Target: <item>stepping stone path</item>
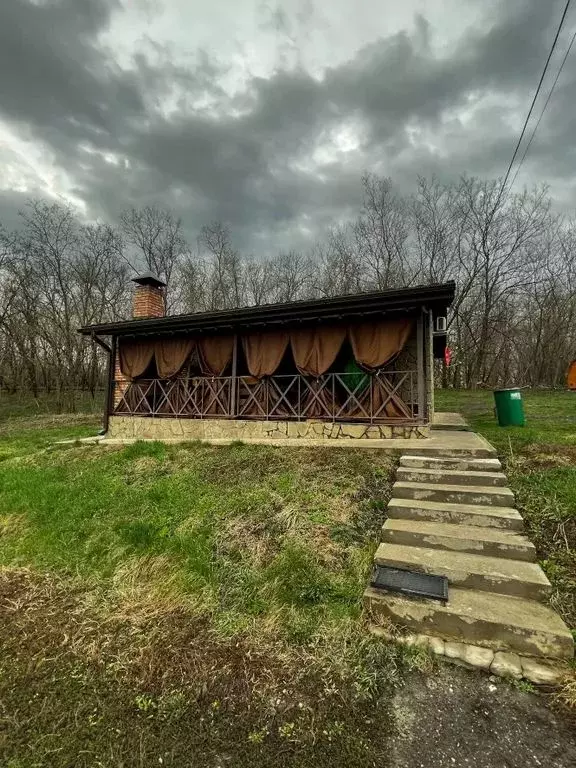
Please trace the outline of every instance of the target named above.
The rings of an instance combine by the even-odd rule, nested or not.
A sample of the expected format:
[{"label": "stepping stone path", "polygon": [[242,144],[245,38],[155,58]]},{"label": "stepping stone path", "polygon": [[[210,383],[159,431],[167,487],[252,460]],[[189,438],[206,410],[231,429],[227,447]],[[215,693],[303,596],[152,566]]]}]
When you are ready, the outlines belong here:
[{"label": "stepping stone path", "polygon": [[535,683],[552,684],[561,678],[564,663],[574,656],[574,640],[566,625],[547,603],[552,586],[536,560],[536,549],[524,533],[524,525],[494,448],[480,458],[472,451],[450,451],[450,455],[405,455],[401,457],[380,545],[375,555],[376,564],[448,577],[449,597],[447,604],[427,599],[413,598],[370,587],[365,590],[364,603],[371,615],[375,633],[390,637],[383,625],[391,623],[411,633],[402,638],[408,645],[425,645],[436,653],[463,664],[515,679],[525,677]]}]

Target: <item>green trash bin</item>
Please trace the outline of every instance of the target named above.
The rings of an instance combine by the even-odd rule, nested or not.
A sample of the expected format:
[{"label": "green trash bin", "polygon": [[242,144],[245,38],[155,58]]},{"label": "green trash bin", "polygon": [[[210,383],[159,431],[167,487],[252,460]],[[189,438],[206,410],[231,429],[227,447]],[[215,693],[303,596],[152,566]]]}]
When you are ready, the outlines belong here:
[{"label": "green trash bin", "polygon": [[525,421],[522,397],[520,390],[516,388],[494,390],[494,395],[497,419],[500,426],[525,426]]}]

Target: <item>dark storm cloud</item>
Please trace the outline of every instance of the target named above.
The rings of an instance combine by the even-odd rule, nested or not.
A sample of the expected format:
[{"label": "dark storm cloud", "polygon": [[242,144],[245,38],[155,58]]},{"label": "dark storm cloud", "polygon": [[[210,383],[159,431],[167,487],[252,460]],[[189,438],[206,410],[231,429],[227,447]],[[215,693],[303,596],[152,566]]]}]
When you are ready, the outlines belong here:
[{"label": "dark storm cloud", "polygon": [[[219,217],[232,225],[244,247],[257,249],[278,235],[283,246],[307,237],[297,229],[305,218],[307,231],[320,231],[356,210],[361,170],[376,167],[408,187],[419,173],[500,175],[510,155],[516,137],[505,100],[518,98],[522,117],[552,38],[552,26],[557,23],[560,2],[515,1],[492,6],[498,11],[482,28],[464,32],[449,59],[434,55],[433,31],[424,18],[416,19],[413,33],[400,32],[364,47],[351,60],[328,69],[318,79],[302,69],[277,71],[268,78],[251,78],[242,93],[228,96],[219,82],[223,67],[200,51],[194,68],[186,67],[172,60],[170,49],[156,45],[151,54],[138,53],[131,68],[122,70],[98,39],[122,6],[114,0],[64,0],[36,5],[24,0],[3,0],[0,4],[0,117],[13,125],[21,125],[47,145],[74,182],[74,195],[85,201],[89,214],[113,218],[126,206],[152,203],[176,208],[193,234],[205,222]],[[563,161],[563,147],[571,147],[575,117],[571,115],[574,92],[574,69],[567,68],[562,97],[554,101],[554,128],[547,126],[531,154],[535,167],[559,176],[571,172]],[[338,153],[332,134],[350,121],[359,132],[359,145],[351,154]],[[457,112],[468,109],[471,97],[493,94],[497,98],[463,126]],[[414,141],[408,128],[430,130],[439,138],[440,150]],[[335,159],[314,160],[314,151],[327,146]],[[177,107],[164,114],[163,99],[173,93]],[[199,98],[217,105],[210,111],[194,106]]]},{"label": "dark storm cloud", "polygon": [[0,4],[0,87],[2,115],[14,121],[22,121],[57,137],[59,133],[78,140],[94,138],[102,132],[111,137],[118,118],[141,112],[143,105],[138,88],[117,70],[113,62],[103,56],[96,43],[97,34],[108,24],[112,10],[118,7],[116,0],[64,0],[37,5],[25,0],[3,0]]}]

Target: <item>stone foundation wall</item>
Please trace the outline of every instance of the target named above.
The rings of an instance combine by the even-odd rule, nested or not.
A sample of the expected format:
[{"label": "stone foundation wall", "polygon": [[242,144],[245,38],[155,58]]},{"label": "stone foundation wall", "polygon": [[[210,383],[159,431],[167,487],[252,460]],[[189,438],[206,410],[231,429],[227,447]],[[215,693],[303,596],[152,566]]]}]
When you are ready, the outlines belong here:
[{"label": "stone foundation wall", "polygon": [[316,439],[372,439],[409,438],[416,439],[429,437],[429,425],[376,425],[352,423],[334,423],[309,420],[305,422],[203,419],[156,418],[132,416],[110,416],[107,437],[121,439],[171,439],[194,440],[226,439],[235,440],[268,438],[273,439],[299,438]]}]

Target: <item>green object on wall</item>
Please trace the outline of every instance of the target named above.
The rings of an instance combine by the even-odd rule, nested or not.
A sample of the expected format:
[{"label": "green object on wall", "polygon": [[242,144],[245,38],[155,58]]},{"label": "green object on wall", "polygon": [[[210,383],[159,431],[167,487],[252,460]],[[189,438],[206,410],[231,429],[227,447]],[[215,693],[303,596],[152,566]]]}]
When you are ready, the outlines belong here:
[{"label": "green object on wall", "polygon": [[525,422],[522,395],[518,388],[509,388],[509,389],[494,390],[494,395],[497,419],[500,426],[524,426]]},{"label": "green object on wall", "polygon": [[369,379],[368,375],[361,369],[352,357],[346,364],[344,368],[345,376],[342,377],[344,382],[349,390],[354,393],[357,394],[361,393],[368,385]]}]

